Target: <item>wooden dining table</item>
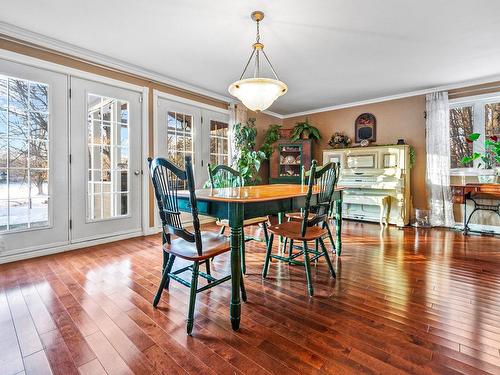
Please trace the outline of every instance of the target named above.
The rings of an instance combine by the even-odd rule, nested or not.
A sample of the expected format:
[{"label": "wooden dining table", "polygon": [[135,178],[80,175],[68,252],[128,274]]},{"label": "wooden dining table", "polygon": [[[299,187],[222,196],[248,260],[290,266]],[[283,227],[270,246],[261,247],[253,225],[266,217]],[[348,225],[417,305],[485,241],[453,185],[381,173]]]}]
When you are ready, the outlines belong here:
[{"label": "wooden dining table", "polygon": [[[230,317],[233,330],[239,330],[241,312],[240,287],[241,270],[240,255],[240,245],[243,233],[243,221],[257,217],[278,214],[281,221],[284,213],[298,211],[304,207],[307,191],[307,186],[292,184],[273,184],[271,185],[263,185],[215,189],[196,189],[196,193],[198,214],[228,220],[230,229],[230,241],[231,253],[230,257],[231,267],[231,290]],[[336,208],[336,251],[339,256],[341,248],[342,196],[342,188],[337,188],[334,193],[334,200]],[[189,191],[178,191],[178,209],[185,212],[191,212],[191,205],[189,199]],[[313,204],[319,191],[314,188],[312,199]]]}]

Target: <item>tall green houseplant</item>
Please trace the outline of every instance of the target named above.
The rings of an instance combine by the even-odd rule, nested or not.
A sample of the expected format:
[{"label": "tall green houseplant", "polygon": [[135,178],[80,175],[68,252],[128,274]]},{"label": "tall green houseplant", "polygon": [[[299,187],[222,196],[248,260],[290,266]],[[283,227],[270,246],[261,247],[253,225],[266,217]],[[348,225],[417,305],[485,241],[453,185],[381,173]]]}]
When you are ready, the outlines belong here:
[{"label": "tall green houseplant", "polygon": [[249,118],[245,124],[239,123],[234,126],[234,138],[237,157],[232,166],[241,173],[245,185],[255,185],[262,181],[258,173],[262,162],[267,158],[264,152],[255,150],[257,131],[254,118]]}]

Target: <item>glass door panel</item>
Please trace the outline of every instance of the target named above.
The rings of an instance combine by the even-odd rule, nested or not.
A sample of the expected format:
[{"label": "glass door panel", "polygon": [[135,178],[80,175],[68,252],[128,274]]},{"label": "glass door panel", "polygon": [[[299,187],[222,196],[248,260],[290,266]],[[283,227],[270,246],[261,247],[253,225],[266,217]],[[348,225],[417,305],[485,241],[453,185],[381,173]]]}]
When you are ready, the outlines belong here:
[{"label": "glass door panel", "polygon": [[210,120],[210,163],[213,165],[217,165],[221,164],[225,165],[229,165],[229,126],[227,122],[223,122],[214,120]]},{"label": "glass door panel", "polygon": [[[161,98],[158,98],[157,106],[155,135],[156,145],[156,151],[155,156],[161,156],[173,162],[181,168],[185,167],[185,156],[192,156],[195,178],[197,186],[203,185],[199,177],[202,173],[202,169],[206,167],[201,150],[202,135],[201,130],[201,111],[199,108]],[[187,186],[184,182],[184,188]]]},{"label": "glass door panel", "polygon": [[48,226],[49,197],[48,193],[49,171],[48,149],[49,144],[48,135],[48,85],[27,80],[0,75],[0,129],[0,143],[2,147],[0,162],[0,231],[10,231]]},{"label": "glass door panel", "polygon": [[0,60],[0,233],[7,245],[7,255],[40,247],[68,242],[67,228],[68,222],[67,189],[63,187],[67,182],[67,176],[66,109],[66,76],[15,63]]},{"label": "glass door panel", "polygon": [[[201,150],[204,160],[207,160],[211,164],[216,165],[220,164],[231,165],[230,144],[231,130],[229,126],[229,115],[225,113],[203,109],[202,114],[203,122],[201,131],[202,133],[202,141]],[[201,178],[204,181],[208,180],[208,173],[205,162],[205,168],[200,172]]]},{"label": "glass door panel", "polygon": [[[191,115],[179,112],[168,111],[166,115],[167,116],[166,120],[167,128],[166,143],[168,159],[181,168],[183,168],[185,164],[185,157],[189,155],[192,157],[194,163],[193,146],[193,116]],[[183,188],[187,188],[186,182],[183,183]]]},{"label": "glass door panel", "polygon": [[129,156],[128,141],[128,116],[122,116],[121,113],[128,113],[129,102],[92,94],[88,94],[87,101],[88,125],[88,141],[87,149],[89,158],[88,163],[88,181],[87,198],[88,202],[87,209],[87,220],[92,221],[128,215],[129,185],[129,169],[128,160]]}]

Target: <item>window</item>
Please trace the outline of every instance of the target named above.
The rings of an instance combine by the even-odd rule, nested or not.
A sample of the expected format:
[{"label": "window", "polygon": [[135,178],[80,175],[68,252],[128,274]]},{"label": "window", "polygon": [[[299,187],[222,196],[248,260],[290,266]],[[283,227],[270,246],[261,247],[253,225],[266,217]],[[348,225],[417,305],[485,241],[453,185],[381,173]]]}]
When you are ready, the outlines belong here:
[{"label": "window", "polygon": [[49,88],[47,84],[14,78],[0,75],[0,231],[5,231],[49,226],[49,124],[50,120],[49,111]]},{"label": "window", "polygon": [[489,103],[485,105],[485,132],[486,136],[495,136],[493,135],[500,136],[500,103]]},{"label": "window", "polygon": [[228,165],[229,161],[229,141],[228,124],[220,121],[210,120],[210,163],[213,165],[220,165],[218,164]]},{"label": "window", "polygon": [[473,133],[473,129],[472,125],[473,121],[473,106],[462,106],[464,107],[450,108],[450,126],[451,160],[451,168],[472,167],[472,163],[465,165],[461,164],[461,159],[466,156],[472,156],[473,150],[473,145],[466,140],[467,135]]},{"label": "window", "polygon": [[129,155],[129,103],[118,99],[88,94],[87,101],[88,125],[88,196],[87,219],[94,221],[127,215],[129,204],[129,165],[128,161]]},{"label": "window", "polygon": [[[475,97],[466,98],[462,98],[450,101],[450,142],[451,168],[464,168],[477,167],[479,161],[467,164],[463,164],[459,161],[465,156],[472,156],[473,152],[484,152],[484,141],[486,137],[496,136],[500,136],[500,94],[488,94]],[[477,133],[481,134],[479,141],[472,143],[468,142],[466,138],[470,133]]]},{"label": "window", "polygon": [[[193,116],[186,114],[174,112],[168,112],[167,117],[167,140],[168,160],[172,161],[181,168],[184,168],[185,162],[185,157],[189,155],[193,156]],[[179,180],[180,188],[187,189],[187,183]]]}]

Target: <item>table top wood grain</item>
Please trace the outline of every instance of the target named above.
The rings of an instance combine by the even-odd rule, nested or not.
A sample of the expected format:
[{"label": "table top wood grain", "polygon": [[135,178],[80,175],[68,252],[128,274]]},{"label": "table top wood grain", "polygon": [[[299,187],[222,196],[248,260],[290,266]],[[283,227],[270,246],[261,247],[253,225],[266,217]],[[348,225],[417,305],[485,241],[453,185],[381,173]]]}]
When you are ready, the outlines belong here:
[{"label": "table top wood grain", "polygon": [[[231,188],[197,189],[195,192],[197,200],[220,201],[235,203],[242,203],[261,202],[305,196],[307,195],[307,186],[292,184],[271,184],[269,185],[262,185],[239,187]],[[189,191],[183,190],[178,192],[178,197],[189,197]],[[320,192],[318,187],[314,187],[313,194]],[[342,190],[342,188],[338,188],[335,190]]]}]

